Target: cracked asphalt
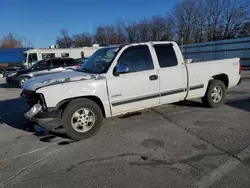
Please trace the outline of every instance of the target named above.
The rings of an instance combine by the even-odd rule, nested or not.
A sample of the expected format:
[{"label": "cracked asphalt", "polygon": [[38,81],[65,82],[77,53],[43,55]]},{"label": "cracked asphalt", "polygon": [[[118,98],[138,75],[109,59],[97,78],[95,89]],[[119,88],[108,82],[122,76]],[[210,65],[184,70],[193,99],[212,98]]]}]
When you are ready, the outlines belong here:
[{"label": "cracked asphalt", "polygon": [[35,124],[24,119],[23,114],[27,107],[24,102],[18,98],[21,90],[5,84],[4,79],[0,80],[0,187],[24,187],[28,188],[35,187],[63,187],[129,187],[165,187],[175,188],[184,187],[244,188],[250,186],[250,80],[250,71],[244,71],[241,85],[228,91],[225,104],[219,108],[213,109],[204,108],[199,100],[188,101],[157,107],[128,115],[105,120],[100,130],[94,137],[82,141],[74,142],[63,135],[54,135],[50,133],[40,131]]}]

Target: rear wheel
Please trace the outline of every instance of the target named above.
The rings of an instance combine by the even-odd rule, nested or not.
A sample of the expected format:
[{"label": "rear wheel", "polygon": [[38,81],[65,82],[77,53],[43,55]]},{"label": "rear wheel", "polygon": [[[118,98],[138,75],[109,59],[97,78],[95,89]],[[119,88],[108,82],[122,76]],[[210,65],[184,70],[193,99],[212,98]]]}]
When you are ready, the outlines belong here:
[{"label": "rear wheel", "polygon": [[204,105],[208,107],[213,108],[221,106],[224,102],[224,100],[226,92],[226,87],[224,83],[222,81],[218,80],[211,80],[208,85],[208,87],[206,93],[204,97],[202,97],[202,101]]},{"label": "rear wheel", "polygon": [[19,82],[19,87],[21,88],[26,81],[30,79],[29,77],[20,77]]},{"label": "rear wheel", "polygon": [[63,113],[63,126],[65,129],[67,135],[71,138],[75,140],[79,140],[86,139],[95,135],[101,127],[103,118],[101,109],[94,101],[87,99],[77,99],[72,101],[66,106],[66,107]]}]

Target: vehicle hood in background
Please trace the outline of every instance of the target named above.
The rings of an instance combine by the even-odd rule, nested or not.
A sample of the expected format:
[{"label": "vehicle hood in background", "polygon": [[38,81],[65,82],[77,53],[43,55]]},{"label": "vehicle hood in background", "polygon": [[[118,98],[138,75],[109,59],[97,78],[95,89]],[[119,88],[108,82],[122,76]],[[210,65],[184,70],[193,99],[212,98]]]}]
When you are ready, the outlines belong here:
[{"label": "vehicle hood in background", "polygon": [[24,74],[31,72],[30,69],[20,69],[18,70],[17,71],[18,76],[19,75]]},{"label": "vehicle hood in background", "polygon": [[87,80],[92,79],[96,76],[91,74],[75,71],[69,71],[65,72],[62,72],[53,74],[49,74],[41,76],[35,77],[25,82],[22,88],[26,90],[34,91],[38,88],[50,85],[59,84],[69,82],[83,80]]}]

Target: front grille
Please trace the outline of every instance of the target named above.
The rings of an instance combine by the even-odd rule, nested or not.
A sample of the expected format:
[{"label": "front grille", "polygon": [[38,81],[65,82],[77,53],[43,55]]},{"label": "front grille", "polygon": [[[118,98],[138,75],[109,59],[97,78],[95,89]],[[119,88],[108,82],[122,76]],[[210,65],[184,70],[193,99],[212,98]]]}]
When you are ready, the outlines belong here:
[{"label": "front grille", "polygon": [[42,94],[37,93],[33,91],[23,90],[20,96],[25,98],[27,103],[28,103],[29,107],[33,107],[32,106],[39,103],[41,106],[42,104],[43,110],[46,110],[46,106],[44,98]]}]

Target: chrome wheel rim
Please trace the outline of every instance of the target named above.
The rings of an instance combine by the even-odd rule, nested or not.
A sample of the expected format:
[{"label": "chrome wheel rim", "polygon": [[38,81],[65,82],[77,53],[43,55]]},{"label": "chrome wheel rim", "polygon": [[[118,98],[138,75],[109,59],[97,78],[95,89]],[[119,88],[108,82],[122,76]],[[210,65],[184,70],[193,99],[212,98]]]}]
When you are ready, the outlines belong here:
[{"label": "chrome wheel rim", "polygon": [[87,108],[82,108],[78,110],[72,115],[71,122],[72,127],[78,132],[82,132],[81,133],[89,131],[93,126],[96,120],[94,113],[89,109]]},{"label": "chrome wheel rim", "polygon": [[223,91],[221,87],[220,86],[216,86],[212,91],[211,97],[212,97],[213,102],[217,103],[221,101],[223,95]]}]

